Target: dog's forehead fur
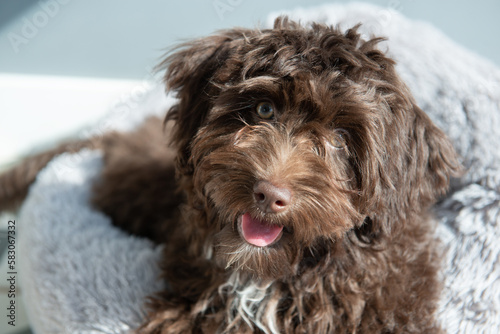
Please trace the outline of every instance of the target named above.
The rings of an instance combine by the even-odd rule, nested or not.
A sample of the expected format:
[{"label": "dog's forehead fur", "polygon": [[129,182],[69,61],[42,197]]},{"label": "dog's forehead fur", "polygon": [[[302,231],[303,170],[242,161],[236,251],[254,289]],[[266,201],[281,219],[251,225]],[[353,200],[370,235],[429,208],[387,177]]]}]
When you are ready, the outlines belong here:
[{"label": "dog's forehead fur", "polygon": [[[362,40],[355,27],[344,33],[333,27],[313,23],[310,28],[305,28],[297,23],[278,19],[273,29],[259,30],[236,29],[226,32],[227,36],[232,39],[224,56],[230,61],[224,65],[238,68],[241,74],[241,78],[248,78],[258,76],[264,73],[272,73],[281,78],[324,74],[326,70],[336,68],[344,71],[348,67],[360,67],[376,69],[381,65],[376,58],[384,55],[374,47],[381,39],[374,39],[367,42]],[[230,82],[234,77],[224,77],[219,78],[225,82]],[[388,58],[387,63],[393,63]]]},{"label": "dog's forehead fur", "polygon": [[[353,92],[353,86],[358,86],[358,95],[364,94],[366,102],[376,102],[376,94],[382,94],[382,88],[387,91],[398,89],[399,81],[393,70],[393,62],[375,47],[381,39],[374,39],[367,42],[361,39],[355,28],[348,30],[345,34],[334,28],[321,25],[313,25],[310,30],[285,20],[277,22],[274,29],[261,31],[249,30],[234,30],[229,33],[233,39],[225,50],[221,51],[216,58],[219,68],[215,70],[210,78],[210,83],[218,89],[211,93],[223,101],[224,96],[258,99],[269,99],[288,112],[296,108],[320,121],[326,121],[318,117],[332,117],[341,109],[360,102],[351,100],[358,98]],[[385,82],[385,87],[380,87],[380,82]],[[350,90],[347,95],[346,89]]]}]

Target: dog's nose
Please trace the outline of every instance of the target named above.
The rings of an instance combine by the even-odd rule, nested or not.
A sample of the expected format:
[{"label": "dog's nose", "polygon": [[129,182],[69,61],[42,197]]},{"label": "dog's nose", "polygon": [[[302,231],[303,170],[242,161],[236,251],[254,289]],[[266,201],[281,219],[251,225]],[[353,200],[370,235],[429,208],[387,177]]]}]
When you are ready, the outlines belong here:
[{"label": "dog's nose", "polygon": [[255,201],[257,205],[263,212],[268,213],[279,213],[284,211],[288,208],[291,203],[291,192],[287,188],[274,186],[274,185],[267,181],[258,181],[254,187],[254,195]]}]

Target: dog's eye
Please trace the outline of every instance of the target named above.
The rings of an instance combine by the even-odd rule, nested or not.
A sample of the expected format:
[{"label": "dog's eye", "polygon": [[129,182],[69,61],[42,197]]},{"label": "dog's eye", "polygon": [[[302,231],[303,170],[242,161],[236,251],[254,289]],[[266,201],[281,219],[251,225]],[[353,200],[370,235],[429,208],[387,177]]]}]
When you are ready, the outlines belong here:
[{"label": "dog's eye", "polygon": [[347,140],[349,135],[347,131],[343,129],[335,129],[331,137],[328,144],[335,149],[345,149],[347,144]]},{"label": "dog's eye", "polygon": [[267,102],[262,102],[257,105],[256,110],[259,116],[260,117],[264,119],[271,119],[274,115],[274,107],[271,103]]}]

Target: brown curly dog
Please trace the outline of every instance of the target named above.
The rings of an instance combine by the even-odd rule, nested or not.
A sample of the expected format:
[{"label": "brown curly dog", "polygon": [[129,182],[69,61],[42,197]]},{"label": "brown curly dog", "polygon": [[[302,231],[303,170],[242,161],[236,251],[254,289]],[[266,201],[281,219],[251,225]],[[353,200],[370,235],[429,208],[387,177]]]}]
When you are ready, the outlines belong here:
[{"label": "brown curly dog", "polygon": [[[305,27],[281,17],[270,30],[233,29],[181,45],[162,63],[168,88],[177,92],[179,101],[168,113],[164,125],[157,119],[150,119],[134,133],[105,135],[103,139],[78,145],[100,147],[105,153],[105,168],[95,189],[94,204],[113,218],[115,224],[135,234],[166,244],[162,267],[168,289],[148,300],[149,316],[138,333],[440,333],[434,314],[440,285],[437,276],[440,258],[428,209],[447,189],[450,177],[460,169],[455,153],[445,136],[416,105],[412,95],[396,74],[394,61],[376,48],[380,39],[362,40],[356,27],[345,32],[318,23]],[[10,172],[10,186],[3,176],[0,199],[7,203],[20,196],[41,166],[27,170],[21,166]],[[47,156],[69,148],[63,147]]]}]

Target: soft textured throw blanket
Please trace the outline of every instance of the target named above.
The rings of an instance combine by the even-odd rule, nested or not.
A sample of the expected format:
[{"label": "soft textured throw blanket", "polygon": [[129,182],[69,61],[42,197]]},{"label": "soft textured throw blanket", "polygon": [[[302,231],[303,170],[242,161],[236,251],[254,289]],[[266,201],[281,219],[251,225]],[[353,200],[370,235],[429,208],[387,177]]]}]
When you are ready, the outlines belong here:
[{"label": "soft textured throw blanket", "polygon": [[[443,264],[444,289],[441,297],[438,316],[444,328],[450,333],[499,333],[500,322],[500,134],[500,71],[489,62],[457,45],[431,26],[409,20],[394,11],[361,4],[349,4],[297,10],[287,14],[304,22],[312,20],[349,27],[359,22],[364,23],[361,29],[368,37],[372,34],[386,36],[389,40],[380,45],[398,62],[398,70],[413,92],[419,104],[452,140],[467,169],[466,175],[453,183],[451,193],[434,208],[439,221],[437,233],[447,251]],[[98,175],[102,161],[98,151],[84,151],[78,154],[60,156],[42,171],[32,188],[18,218],[21,258],[21,285],[33,330],[38,333],[124,333],[139,325],[144,314],[143,303],[146,296],[162,287],[157,264],[161,249],[147,240],[129,236],[111,225],[108,218],[88,206],[91,183]],[[116,127],[121,129],[132,128],[149,113],[161,113],[173,101],[162,96],[160,87],[133,103],[134,110],[116,110],[93,130],[94,134]]]}]

